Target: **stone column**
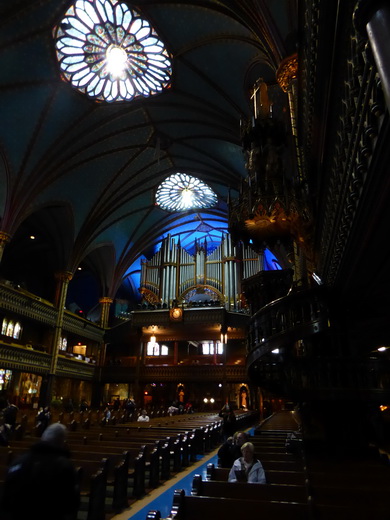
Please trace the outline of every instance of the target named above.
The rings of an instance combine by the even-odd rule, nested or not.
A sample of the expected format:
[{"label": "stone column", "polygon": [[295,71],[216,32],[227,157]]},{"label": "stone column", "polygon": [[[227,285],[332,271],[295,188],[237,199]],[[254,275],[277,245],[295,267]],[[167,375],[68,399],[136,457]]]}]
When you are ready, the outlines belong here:
[{"label": "stone column", "polygon": [[52,399],[52,390],[54,378],[56,373],[59,351],[59,346],[62,330],[66,297],[69,283],[73,276],[72,272],[66,271],[56,273],[57,286],[55,303],[58,309],[51,351],[51,364],[48,376],[47,381],[43,381],[40,399],[40,404],[44,406],[49,406]]},{"label": "stone column", "polygon": [[175,341],[174,344],[174,353],[173,364],[176,365],[178,364],[178,341]]},{"label": "stone column", "polygon": [[[222,383],[223,387],[223,403],[224,405],[227,401],[229,397],[227,386],[227,370],[226,366],[227,358],[227,331],[225,327],[221,327],[221,341],[223,349],[223,378]],[[215,347],[214,351],[214,353],[216,349]]]},{"label": "stone column", "polygon": [[2,258],[5,247],[10,241],[11,240],[11,236],[7,233],[3,231],[0,231],[0,264],[2,259]]},{"label": "stone column", "polygon": [[100,325],[100,327],[105,328],[108,326],[108,325],[110,306],[113,302],[113,299],[109,297],[103,297],[99,299],[99,303],[101,304]]},{"label": "stone column", "polygon": [[141,397],[140,390],[140,373],[141,367],[144,363],[144,358],[145,344],[143,340],[142,331],[140,334],[139,347],[137,352],[136,361],[134,387],[134,396],[136,403],[137,407],[143,406],[143,394]]},{"label": "stone column", "polygon": [[59,348],[59,343],[62,331],[63,322],[65,305],[68,287],[69,283],[74,275],[68,271],[64,271],[62,272],[56,273],[57,286],[57,290],[58,300],[55,302],[58,309],[56,322],[55,326],[55,330],[51,352],[52,356],[50,374],[55,375],[57,365]]},{"label": "stone column", "polygon": [[296,151],[297,164],[297,168],[300,181],[303,182],[303,167],[301,159],[302,155],[300,150],[298,136],[296,117],[298,106],[298,91],[297,87],[298,69],[298,54],[294,54],[286,58],[280,63],[276,76],[279,85],[283,91],[287,93],[289,101],[290,115],[292,132]]},{"label": "stone column", "polygon": [[[101,305],[100,321],[99,325],[103,328],[107,328],[108,324],[109,316],[110,306],[113,302],[113,299],[109,297],[103,297],[98,300]],[[99,349],[99,357],[98,362],[99,366],[105,366],[106,350],[106,344],[101,342]]]}]

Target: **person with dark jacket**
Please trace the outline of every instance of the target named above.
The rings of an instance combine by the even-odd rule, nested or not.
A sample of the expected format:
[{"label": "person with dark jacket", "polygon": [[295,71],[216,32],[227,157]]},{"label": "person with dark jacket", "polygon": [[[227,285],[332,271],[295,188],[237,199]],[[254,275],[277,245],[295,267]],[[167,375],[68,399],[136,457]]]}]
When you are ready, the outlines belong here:
[{"label": "person with dark jacket", "polygon": [[4,408],[3,412],[4,422],[9,425],[12,431],[14,431],[16,426],[17,415],[18,411],[18,407],[15,405],[8,402],[7,407]]},{"label": "person with dark jacket", "polygon": [[50,424],[51,416],[50,408],[47,406],[44,408],[40,409],[36,417],[36,428],[39,435],[43,435],[42,434],[48,426]]},{"label": "person with dark jacket", "polygon": [[219,467],[230,468],[233,464],[235,460],[241,456],[241,448],[244,443],[248,441],[248,435],[244,432],[236,432],[233,436],[228,438],[221,446],[218,451],[218,459]]},{"label": "person with dark jacket", "polygon": [[65,447],[67,428],[58,422],[47,427],[38,443],[33,444],[27,452],[16,459],[8,468],[5,479],[0,510],[0,517],[4,520],[25,520],[29,518],[36,518],[40,520],[76,520],[80,498],[78,482],[74,465],[71,460],[69,451]]}]

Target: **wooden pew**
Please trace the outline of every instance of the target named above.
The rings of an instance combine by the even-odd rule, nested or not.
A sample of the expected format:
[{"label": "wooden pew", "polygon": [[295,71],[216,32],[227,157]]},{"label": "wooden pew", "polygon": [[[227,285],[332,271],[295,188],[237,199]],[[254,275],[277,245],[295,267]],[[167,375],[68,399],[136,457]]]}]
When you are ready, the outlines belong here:
[{"label": "wooden pew", "polygon": [[[304,472],[302,471],[273,470],[269,469],[265,471],[266,473],[267,483],[272,484],[285,484],[306,485],[306,476]],[[214,480],[227,482],[230,469],[228,468],[219,468],[211,463],[207,465],[207,480]]]},{"label": "wooden pew", "polygon": [[217,481],[203,481],[201,475],[195,475],[193,479],[191,495],[196,496],[203,496],[218,497],[235,498],[245,500],[286,501],[307,504],[308,498],[307,486],[301,485],[265,484],[249,484],[241,482],[237,482],[233,483]]},{"label": "wooden pew", "polygon": [[149,430],[143,435],[139,434],[126,436],[116,436],[112,437],[108,435],[100,433],[97,439],[89,434],[77,436],[72,431],[68,438],[68,443],[72,451],[78,446],[80,442],[91,448],[97,446],[104,446],[110,449],[114,446],[118,449],[134,449],[143,444],[147,445],[151,450],[160,441],[169,443],[171,450],[171,456],[173,463],[173,472],[179,472],[183,467],[187,467],[194,458],[194,453],[192,449],[192,437],[178,433],[174,436],[165,438],[157,433],[153,433],[149,434]]},{"label": "wooden pew", "polygon": [[81,498],[80,511],[86,510],[87,515],[85,520],[106,520],[106,514],[105,502],[106,496],[106,477],[104,471],[100,470],[90,476],[88,490],[84,491]]},{"label": "wooden pew", "polygon": [[[129,477],[135,481],[134,492],[137,496],[141,496],[145,489],[144,480],[144,471],[139,475],[135,475],[135,467],[130,468],[131,454],[134,459],[139,456],[140,449],[137,449],[132,455],[129,451],[107,452],[106,448],[97,446],[95,451],[93,446],[79,445],[80,450],[71,452],[73,462],[78,469],[79,473],[82,477],[80,484],[83,497],[90,501],[91,487],[90,481],[93,476],[101,470],[105,477],[106,496],[108,493],[108,489],[112,490],[112,510],[117,513],[124,509],[128,504],[127,496],[128,482]],[[23,453],[29,449],[23,445],[20,447],[14,447],[10,454],[10,459]],[[96,499],[92,497],[92,502],[96,502]],[[132,460],[132,466],[134,466],[134,460]]]},{"label": "wooden pew", "polygon": [[[259,500],[245,500],[230,498],[225,498],[198,496],[186,496],[183,490],[175,490],[170,518],[173,520],[198,520],[202,518],[212,519],[217,517],[226,520],[235,520],[243,518],[253,518],[254,516],[264,518],[269,518],[273,520],[309,520],[309,507],[305,504],[289,502],[270,502]],[[148,520],[152,520],[161,517],[158,513],[150,511],[147,516]]]}]

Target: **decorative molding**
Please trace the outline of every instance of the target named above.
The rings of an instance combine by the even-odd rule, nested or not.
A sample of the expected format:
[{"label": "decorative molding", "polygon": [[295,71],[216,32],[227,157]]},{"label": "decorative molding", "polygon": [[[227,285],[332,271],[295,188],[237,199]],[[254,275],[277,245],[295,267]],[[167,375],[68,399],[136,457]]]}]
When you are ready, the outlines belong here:
[{"label": "decorative molding", "polygon": [[55,274],[55,278],[57,281],[64,282],[69,282],[71,281],[73,277],[73,273],[69,271],[62,271],[60,272],[56,272]]},{"label": "decorative molding", "polygon": [[3,231],[0,231],[0,243],[4,244],[4,245],[10,242],[11,238],[11,235]]},{"label": "decorative molding", "polygon": [[[0,309],[14,313],[21,317],[26,317],[35,321],[46,325],[50,327],[55,327],[58,311],[52,303],[30,293],[28,293],[22,289],[15,289],[3,282],[0,286]],[[71,332],[83,338],[102,343],[104,338],[104,330],[97,324],[93,323],[74,315],[69,311],[64,311],[63,331],[67,332]]]},{"label": "decorative molding", "polygon": [[298,57],[297,52],[291,56],[284,59],[280,64],[276,74],[276,78],[280,87],[281,87],[284,92],[288,91],[291,85],[291,82],[298,77]]},{"label": "decorative molding", "polygon": [[[245,365],[229,365],[225,366],[221,365],[175,365],[171,366],[163,366],[149,367],[141,366],[139,376],[140,383],[157,382],[175,382],[179,381],[186,382],[213,382],[222,381],[225,373],[227,383],[235,383],[248,382],[248,377]],[[107,383],[126,382],[134,382],[136,375],[136,367],[123,367],[119,365],[117,366],[107,366],[102,369],[101,380]]]},{"label": "decorative molding", "polygon": [[[16,370],[38,374],[49,374],[51,363],[51,354],[35,351],[21,346],[7,345],[0,343],[0,362],[2,367],[7,369]],[[91,380],[94,376],[97,365],[92,365],[76,359],[65,359],[60,355],[58,361],[56,375],[81,379],[86,379]]]},{"label": "decorative molding", "polygon": [[104,304],[111,304],[113,303],[113,299],[109,297],[103,297],[99,299],[99,303]]}]

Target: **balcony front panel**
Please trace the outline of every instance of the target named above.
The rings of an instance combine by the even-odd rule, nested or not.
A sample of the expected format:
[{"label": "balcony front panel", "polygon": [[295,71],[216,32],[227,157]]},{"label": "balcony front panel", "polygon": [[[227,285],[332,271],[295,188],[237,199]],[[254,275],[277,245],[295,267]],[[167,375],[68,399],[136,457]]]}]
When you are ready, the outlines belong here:
[{"label": "balcony front panel", "polygon": [[[37,374],[49,374],[51,363],[51,355],[47,353],[38,351],[21,346],[11,345],[0,343],[0,364],[1,368],[16,370],[23,372],[29,372]],[[95,374],[96,366],[77,359],[66,359],[60,355],[58,359],[56,375],[63,377],[69,377],[88,380],[91,380]]]},{"label": "balcony front panel", "polygon": [[[248,378],[245,366],[225,366],[227,367],[210,365],[206,366],[184,366],[177,365],[173,366],[140,366],[139,379],[145,382],[167,382],[171,381],[194,382],[200,381],[215,382],[221,382],[225,376],[227,383],[235,383],[248,382]],[[104,382],[120,383],[133,382],[136,376],[136,367],[116,366],[107,366],[102,369],[101,380]]]}]

